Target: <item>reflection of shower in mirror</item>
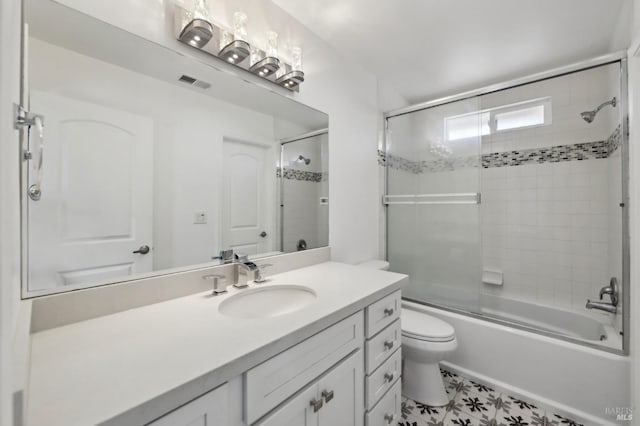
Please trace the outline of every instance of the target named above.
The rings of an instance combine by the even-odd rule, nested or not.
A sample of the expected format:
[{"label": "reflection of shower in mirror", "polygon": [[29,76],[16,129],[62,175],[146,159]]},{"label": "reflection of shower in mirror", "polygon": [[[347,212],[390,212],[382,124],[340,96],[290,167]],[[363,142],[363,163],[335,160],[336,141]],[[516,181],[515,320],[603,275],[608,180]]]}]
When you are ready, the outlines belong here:
[{"label": "reflection of shower in mirror", "polygon": [[299,155],[297,159],[295,161],[298,163],[304,163],[305,165],[309,165],[311,161],[311,159],[303,156],[304,155]]}]

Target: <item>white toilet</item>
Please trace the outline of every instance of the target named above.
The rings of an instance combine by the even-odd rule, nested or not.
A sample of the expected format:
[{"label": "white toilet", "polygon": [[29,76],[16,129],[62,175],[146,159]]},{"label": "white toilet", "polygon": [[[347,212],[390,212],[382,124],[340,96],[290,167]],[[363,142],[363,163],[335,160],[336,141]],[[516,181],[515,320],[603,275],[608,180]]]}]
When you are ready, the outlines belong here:
[{"label": "white toilet", "polygon": [[443,406],[449,402],[440,371],[439,362],[443,360],[457,348],[457,342],[454,328],[446,322],[418,311],[402,308],[401,313],[402,341],[403,366],[402,389],[403,395],[415,401],[431,406]]},{"label": "white toilet", "polygon": [[[449,402],[440,371],[439,362],[443,360],[457,348],[457,342],[454,328],[445,321],[411,309],[402,308],[401,313],[403,369],[402,386],[402,394],[406,397],[429,406],[443,406]],[[389,266],[388,262],[377,260],[362,262],[360,266],[384,270],[388,270]]]}]

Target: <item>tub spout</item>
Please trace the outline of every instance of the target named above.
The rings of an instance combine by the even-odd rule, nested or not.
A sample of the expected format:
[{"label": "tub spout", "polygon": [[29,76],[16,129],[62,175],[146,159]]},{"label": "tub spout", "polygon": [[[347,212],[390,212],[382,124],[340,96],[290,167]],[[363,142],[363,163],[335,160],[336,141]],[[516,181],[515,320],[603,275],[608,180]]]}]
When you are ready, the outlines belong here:
[{"label": "tub spout", "polygon": [[591,300],[587,300],[586,307],[588,309],[596,309],[608,312],[614,314],[618,313],[617,312],[617,307],[614,305],[609,303],[601,302],[592,302]]}]

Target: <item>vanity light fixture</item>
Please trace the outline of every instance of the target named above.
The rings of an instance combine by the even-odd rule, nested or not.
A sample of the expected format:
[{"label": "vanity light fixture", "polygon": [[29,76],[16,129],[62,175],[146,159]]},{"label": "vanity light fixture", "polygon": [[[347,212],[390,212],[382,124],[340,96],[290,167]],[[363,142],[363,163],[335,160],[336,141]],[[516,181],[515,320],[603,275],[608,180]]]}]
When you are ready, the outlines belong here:
[{"label": "vanity light fixture", "polygon": [[300,83],[304,82],[304,75],[302,71],[301,52],[300,48],[293,48],[291,54],[292,64],[285,63],[278,55],[278,34],[274,31],[267,32],[266,37],[267,41],[265,51],[250,44],[247,38],[247,15],[242,12],[235,12],[233,18],[233,29],[227,29],[213,23],[208,16],[207,0],[195,0],[197,5],[193,13],[176,4],[174,10],[174,33],[180,42],[234,65],[291,91],[298,91]]}]

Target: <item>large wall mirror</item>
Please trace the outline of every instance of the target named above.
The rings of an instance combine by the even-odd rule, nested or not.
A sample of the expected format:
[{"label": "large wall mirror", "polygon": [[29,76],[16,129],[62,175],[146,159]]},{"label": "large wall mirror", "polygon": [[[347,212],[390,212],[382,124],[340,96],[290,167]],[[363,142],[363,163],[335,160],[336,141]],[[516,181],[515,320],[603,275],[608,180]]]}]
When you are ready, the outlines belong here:
[{"label": "large wall mirror", "polygon": [[23,162],[23,297],[29,297],[124,281],[129,279],[215,264],[214,256],[228,247],[255,257],[328,245],[328,115],[287,98],[276,87],[273,91],[216,69],[213,58],[207,61],[177,52],[49,0],[25,0],[24,94],[29,110],[44,117],[43,138],[39,125],[32,126],[22,139],[25,155]]}]

